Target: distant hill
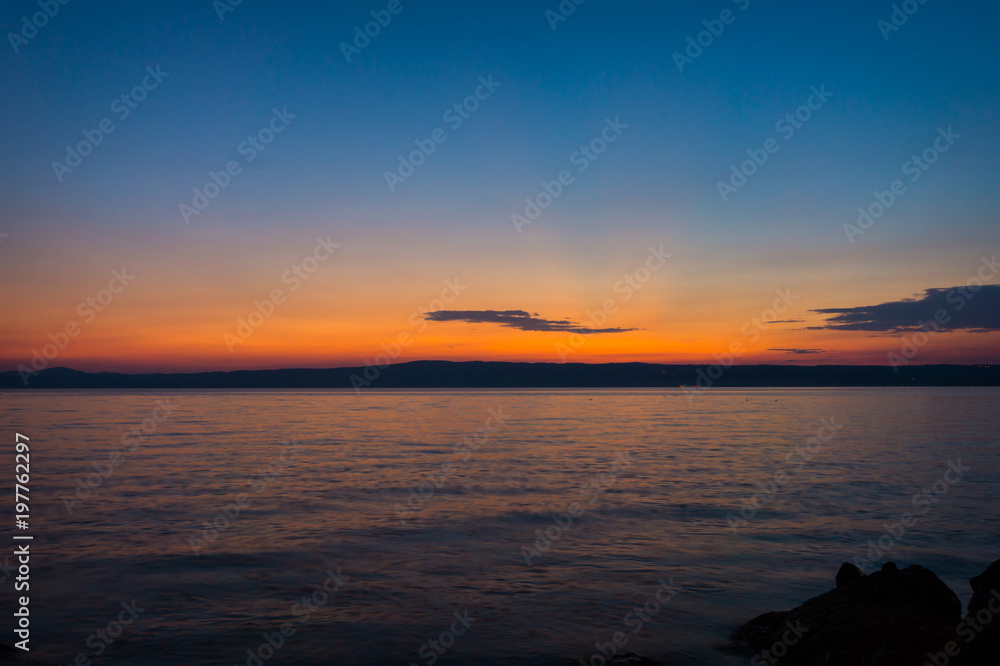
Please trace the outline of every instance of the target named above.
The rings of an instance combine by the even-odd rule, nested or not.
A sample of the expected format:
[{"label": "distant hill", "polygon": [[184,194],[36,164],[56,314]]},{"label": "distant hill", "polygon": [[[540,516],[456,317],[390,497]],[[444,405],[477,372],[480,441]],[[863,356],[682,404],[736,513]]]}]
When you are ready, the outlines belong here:
[{"label": "distant hill", "polygon": [[[701,365],[666,365],[639,363],[611,363],[607,364],[416,361],[387,366],[384,370],[356,368],[261,370],[180,374],[161,374],[85,373],[66,368],[47,369],[29,378],[29,388],[175,389],[308,388],[463,388],[676,387],[684,385],[720,388],[736,387],[967,386],[1000,386],[1000,366],[925,365],[900,368],[898,374],[889,366],[791,366],[757,365],[735,366],[721,371]],[[18,372],[0,372],[0,389],[26,388]]]}]

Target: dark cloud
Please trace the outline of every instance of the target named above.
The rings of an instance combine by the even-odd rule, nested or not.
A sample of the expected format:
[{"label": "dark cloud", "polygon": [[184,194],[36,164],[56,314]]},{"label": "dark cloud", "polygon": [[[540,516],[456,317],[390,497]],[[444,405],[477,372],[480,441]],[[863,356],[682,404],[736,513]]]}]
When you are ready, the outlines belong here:
[{"label": "dark cloud", "polygon": [[826,329],[888,332],[893,333],[910,332],[939,326],[941,331],[964,330],[983,332],[1000,330],[1000,286],[996,285],[927,289],[921,297],[861,307],[820,309],[811,311],[827,316],[826,325],[817,327],[808,327],[813,330]]},{"label": "dark cloud", "polygon": [[787,349],[781,348],[772,348],[767,351],[784,352],[794,354],[816,354],[821,353],[825,350],[819,349],[801,349],[791,348]]},{"label": "dark cloud", "polygon": [[438,311],[427,313],[424,317],[430,321],[440,322],[455,321],[462,321],[470,323],[490,323],[518,329],[523,331],[542,332],[569,332],[585,334],[619,333],[639,330],[634,328],[614,328],[594,329],[569,320],[550,320],[539,318],[537,313],[533,314],[518,310],[497,311],[491,310],[481,311]]},{"label": "dark cloud", "polygon": [[795,323],[801,323],[805,321],[802,319],[792,319],[788,320],[784,320],[768,321],[764,324],[770,325],[774,324]]}]

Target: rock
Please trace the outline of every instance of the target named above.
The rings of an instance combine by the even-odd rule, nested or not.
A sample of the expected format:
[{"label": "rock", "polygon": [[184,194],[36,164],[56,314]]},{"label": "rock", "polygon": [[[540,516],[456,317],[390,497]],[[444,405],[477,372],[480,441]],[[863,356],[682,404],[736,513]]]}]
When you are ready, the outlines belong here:
[{"label": "rock", "polygon": [[973,595],[968,606],[968,613],[958,631],[961,650],[959,657],[970,666],[995,666],[1000,663],[1000,560],[996,560],[982,574],[969,580]]},{"label": "rock", "polygon": [[843,563],[836,577],[836,588],[840,588],[863,578],[865,574],[856,566],[850,563]]},{"label": "rock", "polygon": [[[901,570],[893,563],[886,563],[881,570],[865,577],[845,564],[837,575],[838,588],[814,598],[789,611],[767,613],[752,620],[732,635],[735,645],[748,648],[760,658],[753,663],[770,663],[776,666],[918,666],[926,662],[928,654],[936,651],[956,637],[956,627],[961,620],[961,604],[957,596],[931,571],[917,565]],[[951,661],[950,666],[958,666],[959,662]]]},{"label": "rock", "polygon": [[989,609],[989,601],[994,598],[994,593],[1000,589],[1000,560],[997,560],[987,567],[983,574],[970,579],[970,585],[973,590],[973,596],[969,603],[969,613],[985,609]]}]

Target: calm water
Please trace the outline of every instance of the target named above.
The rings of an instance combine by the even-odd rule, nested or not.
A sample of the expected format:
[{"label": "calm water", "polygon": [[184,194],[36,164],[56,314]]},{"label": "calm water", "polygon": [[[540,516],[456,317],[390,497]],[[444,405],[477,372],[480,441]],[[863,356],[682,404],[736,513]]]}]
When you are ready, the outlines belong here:
[{"label": "calm water", "polygon": [[[0,435],[13,450],[15,430],[31,437],[31,580],[32,656],[62,665],[105,644],[94,632],[108,629],[133,599],[142,610],[94,664],[240,664],[285,622],[295,629],[267,664],[429,664],[432,638],[451,646],[436,664],[577,663],[620,631],[628,637],[627,649],[669,664],[738,664],[749,658],[722,651],[729,630],[760,612],[787,608],[830,588],[840,562],[865,555],[868,542],[904,513],[928,510],[889,550],[887,559],[931,567],[967,602],[967,580],[1000,555],[1000,389],[712,390],[690,402],[681,392],[660,390],[336,392],[332,391],[14,392],[0,394]],[[784,483],[744,525],[731,529],[726,519],[777,473]],[[841,427],[808,461],[787,455],[817,435],[822,418]],[[659,580],[672,580],[677,594],[657,611],[625,617],[633,608],[654,600]],[[316,605],[300,605],[327,581],[327,569],[345,577],[339,590],[315,594]],[[941,481],[951,459],[972,468],[946,489]],[[547,528],[553,541],[527,565],[524,553]],[[13,592],[10,579],[2,584],[3,624],[9,624]],[[463,635],[450,639],[456,611],[475,619]],[[945,492],[914,507],[912,496],[935,485]],[[563,531],[551,517],[572,508],[579,516]],[[230,520],[219,513],[243,493],[245,506]],[[12,506],[13,455],[2,490]],[[121,435],[144,423],[149,435],[142,441]],[[1,626],[0,642],[12,644],[11,626]],[[468,435],[479,450],[455,449]],[[154,409],[166,397],[173,412]],[[400,512],[410,499],[420,510]],[[214,519],[225,530],[205,530]]]}]

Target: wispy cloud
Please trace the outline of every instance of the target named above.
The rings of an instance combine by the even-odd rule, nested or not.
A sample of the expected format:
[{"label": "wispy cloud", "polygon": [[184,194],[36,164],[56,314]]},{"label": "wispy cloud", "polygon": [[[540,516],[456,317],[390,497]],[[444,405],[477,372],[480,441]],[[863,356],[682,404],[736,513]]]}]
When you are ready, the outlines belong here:
[{"label": "wispy cloud", "polygon": [[871,331],[897,333],[921,330],[921,324],[935,321],[938,314],[943,314],[937,321],[941,331],[965,330],[984,332],[1000,330],[1000,285],[987,285],[974,292],[969,287],[941,288],[927,289],[920,297],[861,307],[819,309],[812,312],[828,316],[825,326],[808,327],[813,330],[821,329]]},{"label": "wispy cloud", "polygon": [[793,354],[816,354],[821,353],[825,350],[819,349],[809,349],[787,348],[772,348],[767,351],[783,352]]},{"label": "wispy cloud", "polygon": [[537,313],[532,314],[521,310],[497,311],[493,310],[471,311],[445,311],[428,312],[424,317],[430,321],[440,322],[459,321],[471,323],[489,323],[531,332],[570,332],[582,334],[599,334],[628,332],[638,330],[634,328],[591,328],[570,320],[552,320],[540,318]]}]

